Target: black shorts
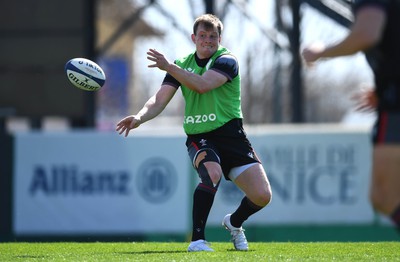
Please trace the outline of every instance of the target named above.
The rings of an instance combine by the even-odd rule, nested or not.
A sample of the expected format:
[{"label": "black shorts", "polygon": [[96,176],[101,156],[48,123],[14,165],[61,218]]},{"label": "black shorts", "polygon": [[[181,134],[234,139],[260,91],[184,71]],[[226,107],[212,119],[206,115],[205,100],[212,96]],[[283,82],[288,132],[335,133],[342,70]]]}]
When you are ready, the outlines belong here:
[{"label": "black shorts", "polygon": [[400,111],[382,111],[378,113],[378,117],[373,130],[373,140],[374,144],[400,144]]},{"label": "black shorts", "polygon": [[214,151],[219,158],[223,173],[226,179],[229,180],[228,174],[232,168],[254,163],[261,163],[254,150],[245,133],[241,119],[233,119],[221,127],[213,131],[200,134],[188,135],[186,143],[189,156],[193,164],[196,154],[199,150],[210,149]]}]

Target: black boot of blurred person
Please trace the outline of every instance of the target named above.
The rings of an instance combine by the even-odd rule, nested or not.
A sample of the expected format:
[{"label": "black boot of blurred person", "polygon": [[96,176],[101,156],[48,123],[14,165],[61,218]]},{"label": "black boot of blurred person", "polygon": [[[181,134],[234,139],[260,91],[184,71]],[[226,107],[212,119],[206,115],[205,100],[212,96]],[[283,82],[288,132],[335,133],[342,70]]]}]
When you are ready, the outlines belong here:
[{"label": "black boot of blurred person", "polygon": [[394,211],[391,215],[390,217],[392,221],[395,225],[398,233],[400,234],[400,204]]}]

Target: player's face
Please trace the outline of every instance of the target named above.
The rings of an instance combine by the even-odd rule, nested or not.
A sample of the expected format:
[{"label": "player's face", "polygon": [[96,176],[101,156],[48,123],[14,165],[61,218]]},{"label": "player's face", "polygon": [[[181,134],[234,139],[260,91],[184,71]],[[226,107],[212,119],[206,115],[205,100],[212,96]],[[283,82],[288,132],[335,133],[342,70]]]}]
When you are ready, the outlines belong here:
[{"label": "player's face", "polygon": [[192,38],[192,39],[196,46],[196,52],[199,58],[202,59],[211,57],[217,50],[220,42],[221,38],[216,27],[212,28],[207,28],[202,24],[200,24],[195,35],[193,33]]}]

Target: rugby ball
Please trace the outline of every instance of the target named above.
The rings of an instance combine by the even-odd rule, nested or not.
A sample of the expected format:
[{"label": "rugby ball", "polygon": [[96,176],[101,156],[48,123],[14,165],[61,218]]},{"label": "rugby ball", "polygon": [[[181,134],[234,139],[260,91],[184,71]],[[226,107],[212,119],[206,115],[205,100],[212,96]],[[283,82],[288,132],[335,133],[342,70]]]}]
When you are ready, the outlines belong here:
[{"label": "rugby ball", "polygon": [[70,82],[76,87],[86,91],[95,91],[100,89],[104,85],[106,78],[105,74],[103,70],[99,65],[92,61],[88,59],[82,58],[73,58],[66,63],[65,68],[65,72]]}]

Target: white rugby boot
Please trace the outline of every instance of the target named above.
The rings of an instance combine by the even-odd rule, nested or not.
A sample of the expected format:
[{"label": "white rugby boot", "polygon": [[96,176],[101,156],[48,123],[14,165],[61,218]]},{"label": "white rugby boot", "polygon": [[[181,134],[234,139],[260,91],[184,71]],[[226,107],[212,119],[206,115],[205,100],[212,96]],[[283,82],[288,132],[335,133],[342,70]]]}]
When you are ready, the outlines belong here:
[{"label": "white rugby boot", "polygon": [[248,243],[246,237],[244,233],[245,230],[242,227],[238,228],[232,226],[230,220],[231,214],[229,214],[224,217],[222,224],[228,231],[230,231],[232,237],[231,240],[233,243],[236,250],[243,251],[247,251],[248,249]]},{"label": "white rugby boot", "polygon": [[210,252],[214,251],[213,249],[208,246],[210,245],[207,241],[200,239],[201,240],[193,241],[191,242],[188,248],[188,251],[191,252],[205,251]]}]

